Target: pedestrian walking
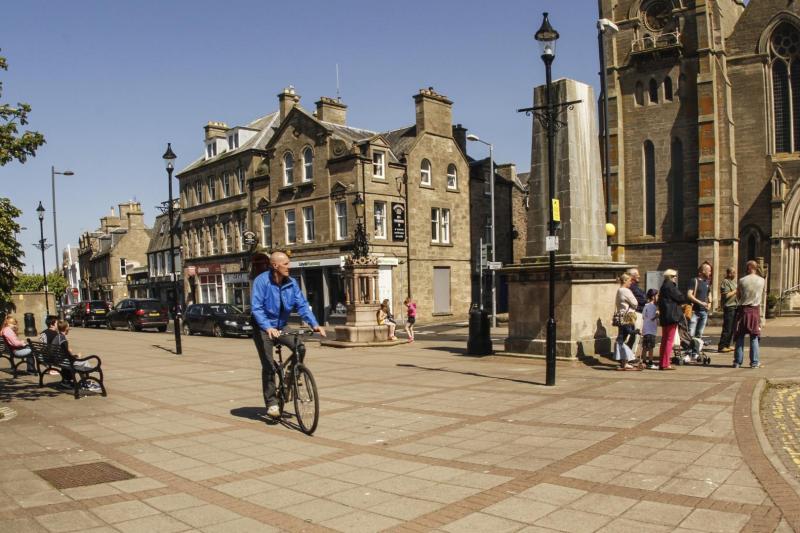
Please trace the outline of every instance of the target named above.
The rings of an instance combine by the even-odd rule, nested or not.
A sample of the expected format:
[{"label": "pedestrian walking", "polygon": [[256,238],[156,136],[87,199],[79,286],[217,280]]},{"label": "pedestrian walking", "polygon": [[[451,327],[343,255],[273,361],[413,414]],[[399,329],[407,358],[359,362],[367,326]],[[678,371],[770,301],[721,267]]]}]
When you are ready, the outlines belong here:
[{"label": "pedestrian walking", "polygon": [[750,335],[750,368],[760,368],[759,349],[761,330],[761,308],[765,284],[765,280],[758,272],[758,265],[755,261],[751,260],[746,263],[747,275],[739,279],[737,286],[737,297],[739,305],[736,316],[734,335],[736,341],[734,353],[733,368],[739,368],[743,364],[744,350],[744,335]]},{"label": "pedestrian walking", "polygon": [[414,342],[414,331],[413,331],[416,320],[417,312],[417,306],[415,301],[411,297],[407,297],[403,302],[406,307],[407,315],[405,326],[405,330],[408,337],[408,342],[410,343]]},{"label": "pedestrian walking", "polygon": [[619,278],[619,287],[615,297],[615,320],[618,330],[615,346],[614,359],[620,362],[620,370],[635,370],[638,369],[628,362],[634,358],[633,352],[626,342],[630,336],[634,334],[635,329],[637,301],[630,288],[632,281],[631,275],[624,273]]},{"label": "pedestrian walking", "polygon": [[733,266],[726,268],[726,276],[720,284],[720,294],[723,313],[723,323],[722,330],[718,346],[718,352],[724,353],[734,350],[731,346],[733,338],[733,331],[737,307],[738,307],[737,292],[736,270]]},{"label": "pedestrian walking", "polygon": [[[710,263],[704,262],[698,269],[697,276],[690,280],[687,295],[687,299],[692,305],[692,314],[689,326],[689,332],[692,338],[697,339],[701,339],[708,319],[708,313],[711,307],[712,298],[711,291],[710,278],[712,269]],[[692,361],[696,361],[699,355],[697,346],[701,343],[692,343],[691,353],[690,356]]]},{"label": "pedestrian walking", "polygon": [[660,355],[659,370],[673,370],[670,360],[678,324],[683,317],[683,312],[681,307],[687,300],[683,293],[677,289],[677,272],[673,269],[667,269],[664,273],[664,280],[659,291],[658,304],[658,311],[659,321],[662,327],[662,334],[660,348]]}]

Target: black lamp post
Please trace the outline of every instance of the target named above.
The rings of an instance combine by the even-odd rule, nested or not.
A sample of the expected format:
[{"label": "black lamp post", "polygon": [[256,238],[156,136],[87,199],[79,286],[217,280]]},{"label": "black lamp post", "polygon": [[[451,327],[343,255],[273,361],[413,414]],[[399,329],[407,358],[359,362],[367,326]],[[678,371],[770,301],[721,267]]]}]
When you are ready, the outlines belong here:
[{"label": "black lamp post", "polygon": [[369,252],[369,248],[364,221],[364,216],[365,202],[362,193],[358,191],[352,203],[354,207],[356,215],[356,222],[353,247],[353,258],[364,258],[368,256]]},{"label": "black lamp post", "polygon": [[[559,35],[551,25],[548,19],[548,13],[544,12],[541,26],[535,35],[535,39],[539,42],[541,50],[541,56],[546,68],[546,86],[545,95],[547,135],[548,143],[547,157],[548,163],[549,216],[548,232],[552,242],[556,234],[557,224],[554,218],[555,182],[554,151],[555,123],[555,109],[552,92],[552,76],[551,67],[555,57],[555,45]],[[555,250],[550,245],[549,258],[549,293],[546,347],[546,385],[554,387],[556,380],[556,331],[555,308]]]},{"label": "black lamp post", "polygon": [[174,213],[172,183],[172,175],[174,168],[175,153],[171,150],[171,143],[168,143],[166,151],[163,155],[163,159],[165,163],[168,176],[168,207],[170,246],[170,253],[171,269],[173,280],[173,326],[175,339],[176,353],[178,355],[182,354],[181,337],[179,301],[179,288],[178,279],[175,267],[174,232]]},{"label": "black lamp post", "polygon": [[41,250],[43,274],[43,280],[45,296],[46,314],[49,315],[49,301],[47,279],[47,275],[45,263],[45,249],[47,248],[43,232],[43,224],[45,209],[40,201],[36,210],[38,214],[38,218],[40,223],[40,232],[39,249]]}]

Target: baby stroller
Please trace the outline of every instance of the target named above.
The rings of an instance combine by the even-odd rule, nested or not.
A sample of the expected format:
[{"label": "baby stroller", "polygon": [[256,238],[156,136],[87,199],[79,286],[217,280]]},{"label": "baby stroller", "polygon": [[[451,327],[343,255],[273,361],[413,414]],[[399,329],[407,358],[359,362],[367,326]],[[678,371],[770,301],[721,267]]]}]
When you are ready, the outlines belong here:
[{"label": "baby stroller", "polygon": [[684,315],[678,323],[677,332],[676,331],[677,338],[673,346],[673,355],[672,360],[673,364],[681,365],[693,362],[691,358],[691,353],[697,353],[698,355],[696,362],[701,363],[705,366],[710,365],[711,359],[703,350],[705,342],[700,338],[694,338],[690,335],[688,318]]}]

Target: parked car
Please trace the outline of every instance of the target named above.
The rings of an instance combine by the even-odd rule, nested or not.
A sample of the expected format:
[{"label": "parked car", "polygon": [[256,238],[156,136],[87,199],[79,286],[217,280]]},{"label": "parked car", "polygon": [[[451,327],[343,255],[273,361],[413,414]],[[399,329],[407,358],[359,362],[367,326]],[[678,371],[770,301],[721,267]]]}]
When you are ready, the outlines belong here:
[{"label": "parked car", "polygon": [[202,333],[211,334],[217,337],[222,337],[227,335],[248,336],[253,335],[253,327],[251,323],[250,315],[244,313],[238,308],[229,304],[194,304],[189,306],[184,314],[183,331],[184,335],[191,335],[195,333]]},{"label": "parked car", "polygon": [[111,308],[111,304],[104,300],[93,300],[89,301],[83,301],[79,302],[73,311],[72,316],[72,324],[84,327],[94,326],[97,327],[106,323],[107,316]]},{"label": "parked car", "polygon": [[113,330],[117,327],[125,327],[130,331],[140,331],[145,328],[155,328],[162,332],[166,331],[169,320],[167,309],[165,305],[158,300],[152,299],[126,299],[119,302],[107,316],[106,321],[108,328]]}]

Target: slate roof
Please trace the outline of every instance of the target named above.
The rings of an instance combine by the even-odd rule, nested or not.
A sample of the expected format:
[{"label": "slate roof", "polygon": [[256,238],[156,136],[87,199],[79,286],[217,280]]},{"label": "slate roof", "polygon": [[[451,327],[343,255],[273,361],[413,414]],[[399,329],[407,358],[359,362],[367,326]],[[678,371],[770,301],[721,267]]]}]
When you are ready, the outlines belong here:
[{"label": "slate roof", "polygon": [[245,142],[235,149],[225,151],[207,160],[204,155],[197,159],[179,172],[178,175],[200,167],[209,162],[214,161],[220,161],[249,149],[263,149],[268,143],[280,123],[279,114],[277,111],[261,117],[243,126],[251,129],[260,130],[252,138]]},{"label": "slate roof", "polygon": [[380,134],[389,144],[392,151],[398,159],[409,152],[413,144],[416,140],[416,125],[409,126],[389,131]]},{"label": "slate roof", "polygon": [[[170,245],[168,226],[169,226],[169,218],[168,213],[157,215],[152,230],[152,236],[146,253],[150,253],[168,250]],[[180,246],[181,220],[180,213],[180,209],[173,209],[174,219],[174,230],[175,238],[174,240],[176,248]]]}]

